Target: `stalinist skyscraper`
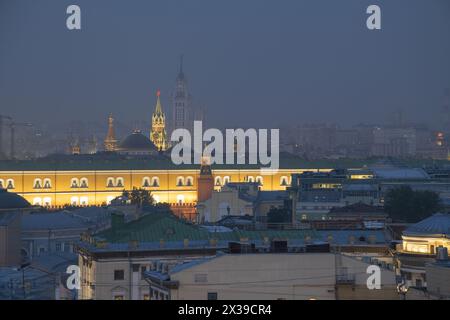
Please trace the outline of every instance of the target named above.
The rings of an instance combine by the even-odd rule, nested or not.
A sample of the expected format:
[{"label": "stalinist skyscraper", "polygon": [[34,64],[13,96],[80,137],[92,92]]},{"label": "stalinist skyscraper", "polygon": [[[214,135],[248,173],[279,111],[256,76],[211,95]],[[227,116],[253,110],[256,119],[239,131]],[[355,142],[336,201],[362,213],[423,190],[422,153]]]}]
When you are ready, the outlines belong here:
[{"label": "stalinist skyscraper", "polygon": [[183,56],[181,56],[180,61],[179,73],[176,79],[176,84],[175,91],[172,96],[172,104],[173,116],[172,129],[185,128],[191,131],[193,125],[191,103],[192,105],[192,100],[191,96],[188,91],[187,80],[183,71]]}]

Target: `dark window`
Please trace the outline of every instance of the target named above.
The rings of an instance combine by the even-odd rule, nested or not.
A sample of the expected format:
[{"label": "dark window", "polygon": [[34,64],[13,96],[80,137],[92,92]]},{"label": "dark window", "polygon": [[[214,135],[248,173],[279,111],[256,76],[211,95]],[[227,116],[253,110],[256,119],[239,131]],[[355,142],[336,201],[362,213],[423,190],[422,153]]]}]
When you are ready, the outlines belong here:
[{"label": "dark window", "polygon": [[208,292],[207,299],[210,300],[216,300],[218,299],[218,295],[217,292]]},{"label": "dark window", "polygon": [[115,270],[114,273],[114,280],[124,280],[124,270]]}]

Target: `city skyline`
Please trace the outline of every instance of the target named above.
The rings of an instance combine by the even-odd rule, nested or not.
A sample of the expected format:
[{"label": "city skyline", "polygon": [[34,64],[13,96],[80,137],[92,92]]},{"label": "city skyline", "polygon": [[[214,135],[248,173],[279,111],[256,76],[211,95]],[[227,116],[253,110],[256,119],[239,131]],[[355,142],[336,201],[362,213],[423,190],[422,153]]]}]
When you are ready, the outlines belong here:
[{"label": "city skyline", "polygon": [[110,112],[127,123],[146,116],[150,122],[154,92],[160,88],[162,105],[170,116],[172,112],[170,96],[175,88],[174,80],[179,70],[179,55],[185,56],[184,69],[195,105],[206,108],[210,127],[261,127],[291,125],[298,122],[335,122],[346,126],[362,122],[377,123],[387,122],[397,110],[402,109],[406,119],[441,126],[442,108],[445,103],[445,91],[450,85],[450,44],[446,40],[450,35],[450,22],[444,18],[450,10],[448,2],[438,0],[429,5],[416,1],[407,1],[409,11],[402,10],[406,2],[380,2],[383,12],[383,28],[374,32],[365,27],[367,1],[324,2],[325,6],[308,1],[287,2],[281,7],[272,1],[237,3],[230,2],[212,5],[202,0],[183,4],[177,1],[136,2],[133,6],[125,7],[121,1],[78,2],[83,10],[83,28],[75,32],[67,31],[61,12],[67,5],[66,1],[58,2],[44,0],[38,3],[1,1],[0,44],[2,51],[0,82],[0,104],[5,113],[17,119],[33,119],[43,124],[91,119],[102,121]]}]

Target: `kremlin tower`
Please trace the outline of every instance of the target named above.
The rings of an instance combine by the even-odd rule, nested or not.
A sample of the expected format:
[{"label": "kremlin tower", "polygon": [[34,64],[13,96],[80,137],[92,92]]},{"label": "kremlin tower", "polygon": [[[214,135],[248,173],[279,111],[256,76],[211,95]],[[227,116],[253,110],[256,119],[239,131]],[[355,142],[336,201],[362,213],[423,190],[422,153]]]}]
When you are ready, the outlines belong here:
[{"label": "kremlin tower", "polygon": [[117,141],[115,137],[114,127],[113,124],[114,120],[112,116],[112,114],[110,114],[108,120],[108,131],[107,136],[104,142],[104,145],[105,151],[113,152],[117,150]]},{"label": "kremlin tower", "polygon": [[156,105],[155,110],[152,116],[152,122],[150,134],[150,139],[159,151],[166,151],[169,147],[165,126],[165,116],[162,110],[160,99],[160,92],[158,89],[157,94],[157,101]]}]

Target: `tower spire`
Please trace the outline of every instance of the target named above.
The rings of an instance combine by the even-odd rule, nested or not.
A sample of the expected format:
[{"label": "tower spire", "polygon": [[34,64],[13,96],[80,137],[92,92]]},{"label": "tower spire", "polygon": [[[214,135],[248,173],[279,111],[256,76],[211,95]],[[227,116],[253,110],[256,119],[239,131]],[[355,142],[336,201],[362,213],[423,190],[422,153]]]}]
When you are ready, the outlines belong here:
[{"label": "tower spire", "polygon": [[150,132],[150,139],[153,143],[159,150],[164,151],[169,147],[167,137],[165,126],[165,114],[163,113],[160,98],[161,93],[159,88],[156,93],[157,100],[156,103],[155,110],[152,115],[152,124]]},{"label": "tower spire", "polygon": [[104,146],[106,151],[116,151],[117,147],[117,141],[115,137],[114,123],[114,119],[111,113],[108,118],[108,130],[106,138],[104,142]]}]

